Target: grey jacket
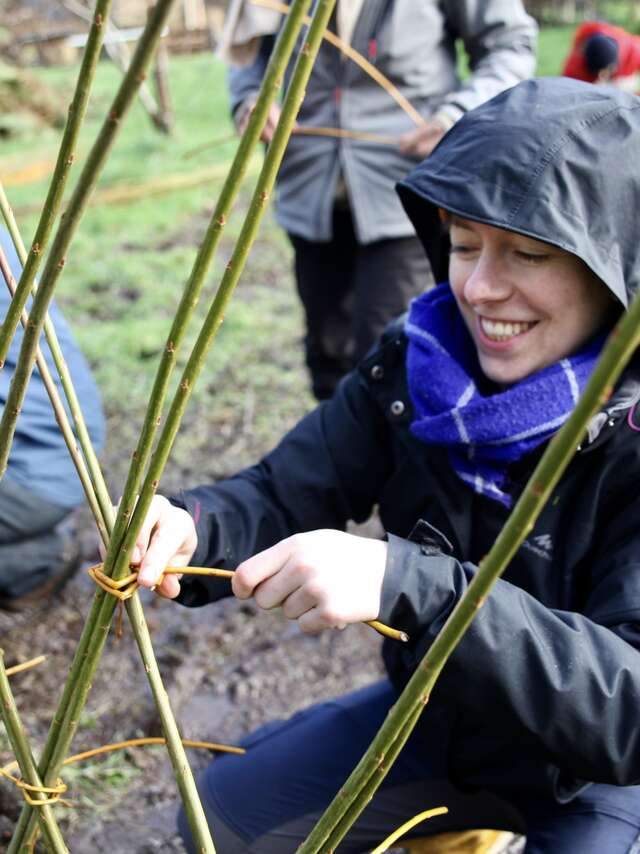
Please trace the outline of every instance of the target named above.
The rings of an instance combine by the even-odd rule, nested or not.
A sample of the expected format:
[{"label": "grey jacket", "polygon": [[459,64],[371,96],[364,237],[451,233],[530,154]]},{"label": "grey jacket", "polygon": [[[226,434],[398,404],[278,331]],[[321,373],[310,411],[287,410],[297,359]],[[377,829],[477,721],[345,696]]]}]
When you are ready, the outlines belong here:
[{"label": "grey jacket", "polygon": [[[520,0],[366,0],[356,23],[351,44],[385,74],[426,119],[438,113],[452,124],[470,109],[534,73],[537,25],[525,12]],[[359,141],[303,136],[291,138],[279,175],[276,212],[279,223],[287,231],[312,241],[329,241],[332,236],[332,212],[340,173],[344,177],[358,240],[362,243],[408,236],[414,232],[394,192],[394,185],[416,164],[393,148]],[[323,42],[298,119],[300,125],[327,126],[398,136],[416,127],[394,100],[353,62],[344,59],[335,47]],[[273,40],[265,37],[256,62],[248,68],[232,68],[229,75],[231,106],[234,111],[259,88]],[[457,73],[455,40],[461,39],[468,55],[471,74],[463,83]]]}]

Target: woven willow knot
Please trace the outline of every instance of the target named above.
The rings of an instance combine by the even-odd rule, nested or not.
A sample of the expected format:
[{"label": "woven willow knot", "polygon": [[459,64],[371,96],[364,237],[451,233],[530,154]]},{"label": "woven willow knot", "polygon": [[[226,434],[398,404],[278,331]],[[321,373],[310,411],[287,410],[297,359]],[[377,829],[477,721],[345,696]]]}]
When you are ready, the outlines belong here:
[{"label": "woven willow knot", "polygon": [[[14,776],[3,769],[0,769],[0,774],[14,784],[22,793],[25,800],[30,806],[39,807],[50,805],[60,802],[62,796],[67,790],[67,785],[58,777],[55,786],[42,786],[30,784],[24,780]],[[39,793],[51,796],[42,799],[32,798],[30,793]]]},{"label": "woven willow knot", "polygon": [[116,580],[110,577],[103,572],[103,564],[96,564],[88,569],[87,572],[92,579],[102,590],[115,597],[121,602],[128,600],[134,594],[138,587],[137,579],[138,573],[134,571],[120,580]]}]

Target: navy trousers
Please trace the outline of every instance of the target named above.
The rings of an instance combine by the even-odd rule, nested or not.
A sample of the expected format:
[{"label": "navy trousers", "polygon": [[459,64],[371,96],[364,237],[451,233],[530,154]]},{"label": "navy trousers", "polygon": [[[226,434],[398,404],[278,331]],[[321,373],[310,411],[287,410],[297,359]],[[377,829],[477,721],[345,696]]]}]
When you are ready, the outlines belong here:
[{"label": "navy trousers", "polygon": [[[217,849],[222,854],[291,854],[305,838],[363,754],[397,696],[391,685],[385,681],[332,701],[309,708],[286,721],[267,724],[245,739],[246,755],[225,755],[211,763],[199,777],[198,785]],[[436,773],[429,758],[427,738],[414,731],[371,803],[365,809],[338,849],[343,854],[370,851],[406,820],[430,807],[447,806],[450,813],[427,821],[412,832],[413,837],[478,828],[507,830],[526,835],[526,854],[640,854],[640,787],[622,787],[594,784],[568,804],[531,801],[517,806],[487,792],[466,794]],[[178,826],[189,851],[196,854],[183,813],[179,814]]]}]

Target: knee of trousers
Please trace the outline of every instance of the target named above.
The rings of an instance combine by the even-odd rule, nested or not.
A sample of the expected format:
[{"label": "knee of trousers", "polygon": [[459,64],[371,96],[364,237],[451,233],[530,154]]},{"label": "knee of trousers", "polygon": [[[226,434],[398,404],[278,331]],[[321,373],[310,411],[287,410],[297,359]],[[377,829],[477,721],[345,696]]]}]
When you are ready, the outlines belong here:
[{"label": "knee of trousers", "polygon": [[[204,782],[205,770],[198,777],[196,782],[202,805],[216,851],[222,854],[246,854],[248,847],[247,842],[233,830],[227,824],[216,809],[210,798],[207,797],[207,788]],[[195,847],[186,814],[183,806],[181,806],[177,816],[177,829],[189,854],[200,854],[200,849]]]}]

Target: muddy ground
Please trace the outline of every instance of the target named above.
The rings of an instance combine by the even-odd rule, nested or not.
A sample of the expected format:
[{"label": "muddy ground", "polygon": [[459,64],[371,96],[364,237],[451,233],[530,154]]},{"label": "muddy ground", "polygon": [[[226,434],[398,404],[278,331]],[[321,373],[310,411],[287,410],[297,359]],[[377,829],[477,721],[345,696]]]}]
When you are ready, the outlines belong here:
[{"label": "muddy ground", "polygon": [[[181,730],[186,737],[231,743],[253,727],[269,719],[286,716],[309,703],[364,685],[380,675],[379,636],[362,624],[315,638],[302,636],[294,625],[275,614],[259,612],[253,607],[229,599],[203,609],[188,610],[149,595],[143,599],[159,663]],[[300,350],[299,311],[289,276],[284,272],[259,286],[272,288],[275,311],[288,311],[297,317],[287,340],[266,337],[259,357],[273,362],[274,387],[263,381],[257,389],[242,366],[218,382],[214,397],[236,403],[216,410],[215,399],[191,412],[162,486],[167,491],[231,473],[263,453],[310,404]],[[174,828],[176,792],[169,761],[162,748],[140,748],[73,766],[64,773],[73,807],[57,810],[71,852],[109,852],[113,854],[146,854],[153,851],[178,852],[183,850]],[[92,582],[80,571],[60,596],[49,603],[17,615],[0,612],[0,640],[8,665],[45,652],[48,663],[11,680],[23,721],[37,753],[43,742],[93,594]],[[121,641],[110,637],[73,745],[74,752],[127,738],[160,734],[159,721],[127,621]],[[109,440],[104,467],[117,491],[128,461],[121,448],[132,448],[132,436],[121,409],[109,407]],[[12,786],[0,782],[0,852],[6,845],[21,804]],[[79,524],[86,566],[95,560],[95,536],[90,518],[84,513]],[[195,770],[210,761],[208,752],[188,751]],[[12,758],[0,732],[0,765]],[[249,300],[254,297],[250,286],[239,290],[236,299]],[[260,414],[260,430],[255,431],[256,413]]]}]

